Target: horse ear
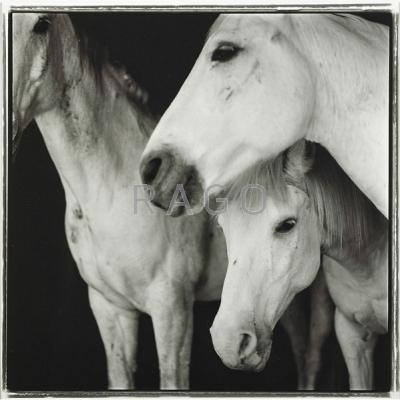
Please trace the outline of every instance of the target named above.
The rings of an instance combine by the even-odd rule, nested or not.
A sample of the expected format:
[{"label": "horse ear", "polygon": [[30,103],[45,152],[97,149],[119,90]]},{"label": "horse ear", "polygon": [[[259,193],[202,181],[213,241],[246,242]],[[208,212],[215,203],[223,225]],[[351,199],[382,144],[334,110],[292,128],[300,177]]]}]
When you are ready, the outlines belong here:
[{"label": "horse ear", "polygon": [[284,161],[284,167],[285,175],[291,180],[298,181],[302,180],[312,167],[314,160],[315,148],[314,144],[305,140],[300,140],[288,149],[285,154]]}]

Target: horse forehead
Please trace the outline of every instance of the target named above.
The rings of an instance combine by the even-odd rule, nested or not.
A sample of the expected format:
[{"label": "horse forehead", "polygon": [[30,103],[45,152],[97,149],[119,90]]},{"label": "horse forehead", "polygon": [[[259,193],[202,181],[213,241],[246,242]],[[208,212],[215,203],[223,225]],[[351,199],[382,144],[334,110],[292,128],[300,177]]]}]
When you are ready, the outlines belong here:
[{"label": "horse forehead", "polygon": [[266,231],[268,223],[268,221],[272,221],[282,213],[282,208],[284,212],[290,206],[286,207],[283,203],[278,201],[271,196],[267,195],[264,200],[264,205],[261,201],[250,204],[244,198],[236,199],[228,203],[228,207],[227,212],[222,214],[219,218],[221,224],[230,225],[232,229],[245,229],[249,235],[259,236],[260,231]]},{"label": "horse forehead", "polygon": [[271,18],[267,18],[262,14],[222,14],[219,18],[214,24],[210,31],[209,36],[214,35],[221,33],[241,34],[245,34],[249,36],[253,34],[259,33],[267,30],[271,25],[275,25],[278,19],[277,16],[268,16]]}]

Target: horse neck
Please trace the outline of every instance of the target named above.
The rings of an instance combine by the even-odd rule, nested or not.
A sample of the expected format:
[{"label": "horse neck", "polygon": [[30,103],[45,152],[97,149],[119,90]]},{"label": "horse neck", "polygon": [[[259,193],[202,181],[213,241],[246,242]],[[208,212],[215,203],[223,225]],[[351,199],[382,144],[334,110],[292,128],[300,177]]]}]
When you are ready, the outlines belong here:
[{"label": "horse neck", "polygon": [[96,201],[93,196],[97,198],[101,189],[106,190],[111,197],[113,189],[119,185],[131,185],[136,182],[140,182],[138,170],[140,156],[147,141],[147,135],[151,128],[151,120],[131,104],[122,88],[113,75],[115,71],[107,64],[100,72],[100,77],[96,78],[88,66],[77,73],[76,78],[62,83],[62,96],[53,108],[35,118],[43,136],[51,157],[59,173],[64,186],[81,203]]},{"label": "horse neck", "polygon": [[342,146],[353,146],[356,151],[361,137],[373,137],[384,134],[388,129],[388,86],[389,44],[388,29],[384,26],[365,21],[359,18],[351,16],[323,15],[303,15],[292,18],[297,30],[296,40],[309,61],[315,87],[315,110],[306,139],[323,144],[336,156],[343,153]]}]

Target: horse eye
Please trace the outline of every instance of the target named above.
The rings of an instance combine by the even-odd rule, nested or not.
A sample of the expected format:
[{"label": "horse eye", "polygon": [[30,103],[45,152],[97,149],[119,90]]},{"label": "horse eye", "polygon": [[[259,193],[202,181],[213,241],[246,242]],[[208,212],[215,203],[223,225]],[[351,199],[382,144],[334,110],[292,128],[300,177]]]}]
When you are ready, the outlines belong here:
[{"label": "horse eye", "polygon": [[223,44],[213,51],[211,59],[212,61],[225,62],[229,61],[236,56],[241,49],[241,48],[238,47],[232,44]]},{"label": "horse eye", "polygon": [[50,26],[50,22],[49,18],[45,17],[39,17],[38,21],[36,23],[33,28],[33,32],[37,34],[43,34],[47,32]]},{"label": "horse eye", "polygon": [[275,229],[275,232],[278,233],[287,233],[292,230],[295,226],[297,222],[298,221],[294,218],[289,218],[280,223],[278,225]]}]

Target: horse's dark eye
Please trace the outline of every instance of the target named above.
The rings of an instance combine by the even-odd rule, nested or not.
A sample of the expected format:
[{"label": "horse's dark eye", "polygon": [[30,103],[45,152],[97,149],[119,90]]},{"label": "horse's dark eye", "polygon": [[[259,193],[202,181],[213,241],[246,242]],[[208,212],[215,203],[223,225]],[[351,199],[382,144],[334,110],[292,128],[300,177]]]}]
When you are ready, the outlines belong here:
[{"label": "horse's dark eye", "polygon": [[230,60],[236,56],[241,49],[238,47],[232,44],[221,44],[218,48],[213,51],[211,59],[212,61],[225,62],[229,61]]},{"label": "horse's dark eye", "polygon": [[298,221],[294,218],[289,218],[280,223],[278,225],[275,229],[275,232],[278,233],[286,233],[292,230],[295,226],[297,222]]},{"label": "horse's dark eye", "polygon": [[36,23],[33,28],[33,32],[37,34],[43,34],[47,32],[50,26],[50,22],[49,18],[45,17],[40,17]]}]

